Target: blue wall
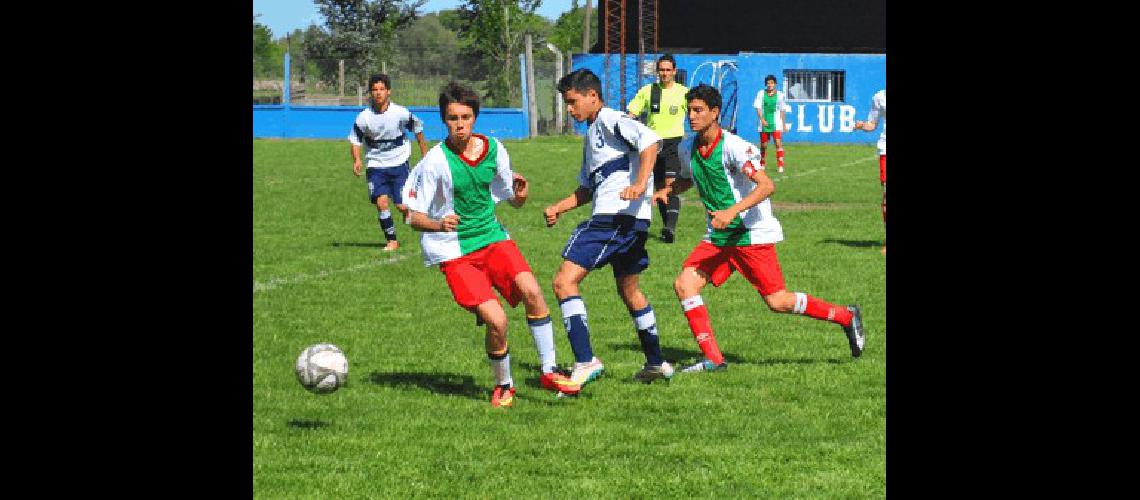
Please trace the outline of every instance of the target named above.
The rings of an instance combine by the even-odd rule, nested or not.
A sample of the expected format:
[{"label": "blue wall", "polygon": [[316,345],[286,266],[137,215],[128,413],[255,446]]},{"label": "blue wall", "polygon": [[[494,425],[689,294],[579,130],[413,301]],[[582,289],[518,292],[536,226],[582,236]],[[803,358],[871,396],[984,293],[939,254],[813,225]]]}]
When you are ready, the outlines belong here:
[{"label": "blue wall", "polygon": [[[853,121],[866,119],[874,93],[886,87],[886,56],[882,54],[782,54],[740,53],[735,55],[695,54],[676,54],[677,66],[691,77],[702,63],[733,59],[739,69],[735,75],[738,83],[737,134],[753,143],[759,141],[758,118],[752,104],[757,94],[763,87],[763,78],[769,74],[777,76],[777,89],[784,90],[783,71],[787,69],[822,70],[845,70],[845,100],[841,102],[822,103],[812,102],[805,103],[789,102],[793,110],[785,115],[793,127],[783,135],[787,142],[853,143],[875,144],[880,132],[852,131]],[[573,69],[586,68],[603,77],[605,54],[573,54]],[[636,68],[636,55],[627,55],[627,82],[636,82],[636,74],[629,73]],[[626,83],[625,99],[627,103],[637,91],[636,84]],[[707,83],[711,72],[707,64],[697,75]],[[618,59],[616,55],[611,62],[611,72],[617,76]],[[643,85],[656,81],[656,75],[642,78]],[[575,129],[580,134],[585,132],[585,124],[576,124]],[[606,103],[612,106],[619,105],[612,96]],[[655,61],[658,55],[646,55],[644,60]]]},{"label": "blue wall", "polygon": [[[347,139],[354,119],[363,108],[358,106],[309,106],[253,105],[253,138],[288,138]],[[514,108],[482,108],[477,119],[475,129],[477,133],[508,139],[519,139],[528,137],[528,123],[522,109]],[[439,141],[446,137],[446,127],[439,118],[438,107],[409,107],[410,111],[425,122],[424,135],[428,141]]]}]

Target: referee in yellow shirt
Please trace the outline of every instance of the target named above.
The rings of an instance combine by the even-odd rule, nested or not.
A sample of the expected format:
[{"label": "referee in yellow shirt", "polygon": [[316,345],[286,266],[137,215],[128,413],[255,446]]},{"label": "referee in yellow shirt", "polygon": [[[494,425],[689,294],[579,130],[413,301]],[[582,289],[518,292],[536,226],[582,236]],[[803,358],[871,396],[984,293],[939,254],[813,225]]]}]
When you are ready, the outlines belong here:
[{"label": "referee in yellow shirt", "polygon": [[[635,117],[647,112],[646,125],[663,139],[654,167],[654,189],[658,190],[664,187],[667,178],[676,178],[680,166],[677,147],[684,134],[684,123],[687,113],[687,103],[685,96],[688,90],[684,85],[675,82],[676,70],[676,62],[672,55],[666,53],[658,59],[656,64],[659,82],[647,85],[641,88],[627,106],[627,112]],[[674,233],[679,215],[680,201],[678,195],[670,195],[667,203],[657,202],[664,224],[661,235],[661,240],[666,243],[673,243],[675,237]]]}]

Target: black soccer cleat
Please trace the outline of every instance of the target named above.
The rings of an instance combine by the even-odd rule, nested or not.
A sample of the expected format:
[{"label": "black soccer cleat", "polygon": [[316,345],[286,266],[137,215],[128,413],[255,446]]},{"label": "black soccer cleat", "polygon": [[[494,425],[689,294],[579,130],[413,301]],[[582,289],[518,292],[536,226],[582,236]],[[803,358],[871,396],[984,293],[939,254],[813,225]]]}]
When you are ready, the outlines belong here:
[{"label": "black soccer cleat", "polygon": [[853,315],[850,326],[843,328],[848,340],[853,358],[858,358],[861,354],[864,346],[865,336],[861,315],[861,311],[858,305],[853,304],[846,307]]},{"label": "black soccer cleat", "polygon": [[662,229],[661,237],[660,238],[662,242],[667,243],[674,243],[675,239],[674,232],[668,229]]}]

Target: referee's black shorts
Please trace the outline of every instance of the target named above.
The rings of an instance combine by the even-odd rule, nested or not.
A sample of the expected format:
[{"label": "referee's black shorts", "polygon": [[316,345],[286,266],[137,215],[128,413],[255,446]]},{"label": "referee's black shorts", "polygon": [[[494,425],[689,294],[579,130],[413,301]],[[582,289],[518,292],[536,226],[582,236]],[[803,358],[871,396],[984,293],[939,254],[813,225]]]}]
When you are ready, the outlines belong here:
[{"label": "referee's black shorts", "polygon": [[658,152],[654,168],[654,189],[660,189],[664,187],[666,178],[675,178],[678,174],[680,167],[680,160],[678,154],[678,146],[683,137],[676,137],[662,139],[662,145]]}]

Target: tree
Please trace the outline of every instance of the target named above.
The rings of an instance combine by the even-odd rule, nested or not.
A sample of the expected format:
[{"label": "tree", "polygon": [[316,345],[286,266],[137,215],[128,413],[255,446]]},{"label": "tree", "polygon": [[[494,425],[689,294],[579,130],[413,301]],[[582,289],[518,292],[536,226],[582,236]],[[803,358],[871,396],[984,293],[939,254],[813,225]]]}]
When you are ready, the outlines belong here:
[{"label": "tree", "polygon": [[562,13],[555,22],[551,33],[548,40],[555,45],[558,49],[566,53],[580,52],[581,48],[585,10],[584,7],[579,7],[577,0],[573,0],[571,10]]},{"label": "tree", "polygon": [[401,70],[419,75],[452,75],[457,64],[457,56],[459,49],[459,41],[456,34],[444,27],[437,15],[428,13],[397,33],[395,44],[397,54],[395,59]]},{"label": "tree", "polygon": [[391,60],[392,40],[396,30],[407,25],[418,17],[417,11],[428,0],[314,0],[325,20],[327,31],[318,36],[310,30],[305,38],[305,55],[319,66],[323,75],[336,75],[338,61],[343,59],[345,63],[346,81],[358,81],[363,87],[369,74],[380,70],[380,61]]},{"label": "tree", "polygon": [[283,52],[273,41],[271,28],[254,21],[253,26],[253,74],[257,77],[278,77],[283,75]]},{"label": "tree", "polygon": [[511,107],[512,98],[520,95],[517,81],[516,66],[513,62],[519,52],[523,33],[528,31],[533,33],[542,18],[533,14],[541,4],[541,0],[465,0],[458,10],[462,21],[460,35],[466,53],[482,59],[484,72],[489,78],[487,97],[493,107]]}]

